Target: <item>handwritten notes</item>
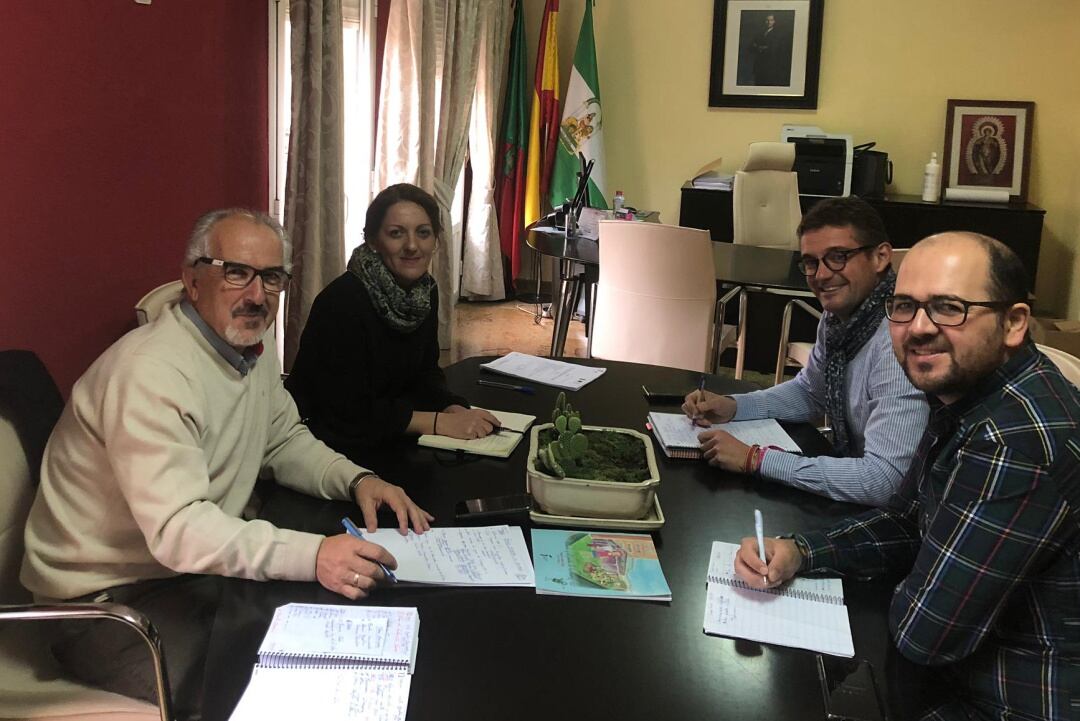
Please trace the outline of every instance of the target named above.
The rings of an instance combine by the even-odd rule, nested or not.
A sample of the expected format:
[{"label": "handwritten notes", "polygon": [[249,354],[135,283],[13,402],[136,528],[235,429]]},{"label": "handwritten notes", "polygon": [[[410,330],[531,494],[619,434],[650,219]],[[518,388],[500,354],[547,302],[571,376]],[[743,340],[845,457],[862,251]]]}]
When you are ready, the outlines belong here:
[{"label": "handwritten notes", "polygon": [[273,721],[277,719],[324,719],[329,720],[364,719],[368,721],[402,721],[406,717],[411,681],[410,674],[393,671],[358,671],[349,669],[274,668],[256,667],[246,691],[231,717],[231,721]]},{"label": "handwritten notes", "polygon": [[700,448],[699,434],[708,430],[724,430],[747,445],[774,446],[799,454],[802,450],[774,419],[767,419],[744,421],[736,421],[704,427],[693,424],[685,414],[651,412],[648,417],[658,438],[664,446],[675,448]]},{"label": "handwritten notes", "polygon": [[367,539],[384,547],[394,556],[398,563],[396,574],[399,580],[431,584],[469,586],[535,586],[535,578],[528,550],[520,527],[503,525],[483,527],[434,528],[419,536],[411,531],[407,536],[401,536],[396,529],[381,529],[373,534],[367,534]]}]

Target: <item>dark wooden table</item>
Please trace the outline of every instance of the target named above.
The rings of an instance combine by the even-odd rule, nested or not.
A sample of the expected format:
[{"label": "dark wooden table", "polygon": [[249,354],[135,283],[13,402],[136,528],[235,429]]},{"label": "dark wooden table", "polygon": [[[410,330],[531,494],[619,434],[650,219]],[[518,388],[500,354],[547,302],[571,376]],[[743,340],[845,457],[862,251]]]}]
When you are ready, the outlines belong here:
[{"label": "dark wooden table", "polygon": [[[769,534],[819,527],[860,509],[775,484],[719,472],[695,461],[670,461],[657,449],[662,482],[658,493],[667,524],[653,535],[674,600],[666,603],[539,596],[531,589],[476,589],[397,586],[380,589],[367,604],[418,607],[421,619],[418,658],[409,704],[408,719],[645,719],[822,719],[823,707],[814,653],[706,635],[702,632],[707,564],[712,540],[736,541],[753,532],[753,508],[761,508]],[[275,608],[289,602],[350,603],[315,583],[263,582],[229,579],[215,626],[207,668],[207,719],[226,719],[247,684],[258,648]],[[443,525],[453,525],[453,507],[458,500],[522,491],[525,481],[527,438],[507,460],[464,457],[403,444],[361,461],[403,486]],[[893,582],[844,583],[857,657],[872,661],[892,719],[916,718],[930,692],[926,673],[897,655],[888,637],[886,613]],[[643,429],[648,407],[640,389],[683,392],[696,386],[699,375],[686,371],[615,362],[582,361],[608,368],[604,376],[569,397],[588,423]],[[538,385],[536,396],[477,386],[480,358],[472,358],[446,369],[450,387],[481,406],[548,416],[558,390]],[[337,534],[341,516],[359,511],[345,502],[326,502],[279,488],[264,507],[264,517],[280,526]],[[810,451],[824,451],[826,444],[809,425],[787,427],[795,440]],[[711,377],[708,389],[725,392],[749,389],[748,384]]]}]

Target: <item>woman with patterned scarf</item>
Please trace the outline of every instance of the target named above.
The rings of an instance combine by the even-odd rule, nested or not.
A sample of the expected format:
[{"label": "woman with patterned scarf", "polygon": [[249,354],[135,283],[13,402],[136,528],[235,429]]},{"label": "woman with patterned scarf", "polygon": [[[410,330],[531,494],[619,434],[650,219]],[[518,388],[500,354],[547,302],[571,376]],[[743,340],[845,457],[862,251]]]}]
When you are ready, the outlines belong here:
[{"label": "woman with patterned scarf", "polygon": [[368,207],[364,231],[365,242],[354,251],[344,274],[330,283],[314,300],[286,386],[295,398],[301,415],[315,436],[346,455],[391,442],[408,435],[435,434],[467,439],[488,435],[499,423],[488,411],[470,409],[466,400],[449,392],[438,364],[439,352],[437,338],[438,292],[428,267],[441,232],[437,201],[422,189],[405,183],[383,189]]}]

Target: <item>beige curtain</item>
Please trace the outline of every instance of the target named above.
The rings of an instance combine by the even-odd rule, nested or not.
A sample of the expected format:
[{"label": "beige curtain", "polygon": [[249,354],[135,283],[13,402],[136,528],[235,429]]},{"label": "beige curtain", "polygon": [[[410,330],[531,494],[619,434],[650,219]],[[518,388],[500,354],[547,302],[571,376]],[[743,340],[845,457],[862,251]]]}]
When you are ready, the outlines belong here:
[{"label": "beige curtain", "polygon": [[470,110],[476,79],[479,50],[478,19],[483,0],[394,0],[389,11],[382,79],[376,153],[376,177],[378,189],[400,182],[413,182],[433,194],[440,204],[444,233],[433,259],[431,271],[439,286],[440,313],[439,322],[440,347],[449,348],[453,313],[458,290],[456,269],[461,250],[453,234],[450,213],[454,190],[466,156]]},{"label": "beige curtain", "polygon": [[287,295],[284,369],[289,369],[297,351],[301,334],[314,298],[330,281],[343,272],[344,194],[343,53],[341,0],[290,0],[292,97],[291,124],[286,181],[284,223],[293,243],[293,279]]},{"label": "beige curtain", "polygon": [[507,66],[507,54],[513,19],[512,4],[504,0],[482,0],[479,21],[479,56],[469,132],[469,149],[473,175],[463,252],[462,295],[477,300],[500,300],[505,298],[501,249],[496,213],[495,188],[495,161]]}]

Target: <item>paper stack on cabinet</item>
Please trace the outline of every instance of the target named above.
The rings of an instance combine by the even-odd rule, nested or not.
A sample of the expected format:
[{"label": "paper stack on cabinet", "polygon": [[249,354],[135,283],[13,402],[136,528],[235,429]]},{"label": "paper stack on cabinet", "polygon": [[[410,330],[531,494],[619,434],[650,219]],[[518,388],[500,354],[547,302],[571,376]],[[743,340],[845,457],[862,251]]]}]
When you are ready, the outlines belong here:
[{"label": "paper stack on cabinet", "polygon": [[404,537],[395,529],[380,529],[375,533],[365,534],[365,539],[383,546],[394,556],[398,563],[395,573],[399,581],[438,585],[461,586],[509,586],[532,587],[536,584],[533,568],[520,526],[496,526],[449,528],[437,527],[419,535],[410,530]]},{"label": "paper stack on cabinet", "polygon": [[854,649],[847,610],[844,604],[842,580],[836,579],[797,577],[780,587],[764,590],[750,588],[734,571],[734,558],[739,546],[731,543],[713,542],[708,574],[704,630],[706,634],[748,639],[760,642],[805,649],[838,656],[854,657]]},{"label": "paper stack on cabinet", "polygon": [[245,692],[229,721],[283,721],[301,718],[315,718],[333,721],[360,718],[370,721],[403,721],[406,715],[411,680],[418,644],[419,616],[416,607],[343,606],[311,604],[289,604],[277,609],[259,651],[259,659]]}]

